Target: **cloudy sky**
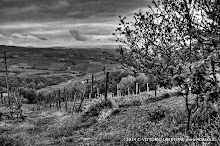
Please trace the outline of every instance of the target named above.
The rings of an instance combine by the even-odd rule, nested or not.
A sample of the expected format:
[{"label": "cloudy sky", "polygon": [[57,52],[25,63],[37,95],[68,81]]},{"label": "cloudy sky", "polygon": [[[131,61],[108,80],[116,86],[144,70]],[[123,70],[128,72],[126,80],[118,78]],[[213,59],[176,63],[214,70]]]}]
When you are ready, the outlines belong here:
[{"label": "cloudy sky", "polygon": [[113,45],[117,45],[115,42],[115,38],[112,34],[117,26],[118,26],[119,20],[118,16],[120,15],[129,17],[141,9],[146,9],[147,6],[151,4],[151,0],[0,0],[0,44],[6,45],[27,46],[41,47],[62,46],[84,46],[88,45],[90,46]]}]

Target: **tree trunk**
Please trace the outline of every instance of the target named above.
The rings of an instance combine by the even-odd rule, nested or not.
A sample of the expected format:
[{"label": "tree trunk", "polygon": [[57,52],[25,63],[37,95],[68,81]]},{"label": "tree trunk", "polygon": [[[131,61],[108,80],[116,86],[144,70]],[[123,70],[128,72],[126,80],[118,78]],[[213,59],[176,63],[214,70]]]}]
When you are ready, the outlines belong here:
[{"label": "tree trunk", "polygon": [[187,113],[187,130],[186,128],[187,132],[191,129],[190,128],[191,114],[191,110],[189,106],[189,98],[188,100],[189,94],[189,90],[187,87],[186,92],[185,102]]},{"label": "tree trunk", "polygon": [[187,133],[190,129],[190,125],[191,117],[191,110],[189,108],[187,111]]}]

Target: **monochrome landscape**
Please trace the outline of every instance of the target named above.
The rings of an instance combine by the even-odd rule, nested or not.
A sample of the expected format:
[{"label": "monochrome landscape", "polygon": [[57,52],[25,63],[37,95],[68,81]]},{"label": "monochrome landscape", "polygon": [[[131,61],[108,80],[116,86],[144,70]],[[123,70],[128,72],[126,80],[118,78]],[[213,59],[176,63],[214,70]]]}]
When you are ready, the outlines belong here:
[{"label": "monochrome landscape", "polygon": [[116,145],[179,146],[187,145],[194,146],[220,146],[220,140],[220,0],[214,0],[114,0],[27,0],[0,0],[0,142],[0,146],[41,146]]}]

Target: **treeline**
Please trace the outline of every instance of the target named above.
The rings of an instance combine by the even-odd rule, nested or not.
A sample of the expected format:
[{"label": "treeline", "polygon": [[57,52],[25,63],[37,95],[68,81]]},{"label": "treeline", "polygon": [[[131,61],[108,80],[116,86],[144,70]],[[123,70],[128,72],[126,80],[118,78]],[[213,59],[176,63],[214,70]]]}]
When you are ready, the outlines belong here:
[{"label": "treeline", "polygon": [[[27,99],[28,103],[35,103],[35,101],[37,97],[37,90],[44,88],[48,86],[56,85],[62,82],[66,81],[70,79],[70,77],[64,76],[50,76],[46,77],[40,76],[24,76],[20,77],[16,76],[11,76],[13,77],[9,77],[9,90],[12,92],[16,90],[18,90],[21,96],[23,96],[23,98]],[[5,77],[0,77],[0,91],[1,93],[5,93],[7,92],[6,88],[7,88]]]}]

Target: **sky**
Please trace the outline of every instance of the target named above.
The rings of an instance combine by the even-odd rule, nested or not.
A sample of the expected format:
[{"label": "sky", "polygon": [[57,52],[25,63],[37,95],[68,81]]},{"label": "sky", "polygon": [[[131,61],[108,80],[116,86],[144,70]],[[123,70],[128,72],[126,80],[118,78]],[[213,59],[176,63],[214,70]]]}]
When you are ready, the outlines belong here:
[{"label": "sky", "polygon": [[26,46],[41,47],[52,47],[56,46],[69,47],[88,46],[119,45],[115,42],[115,38],[112,34],[118,26],[119,20],[119,15],[125,16],[130,18],[141,9],[146,9],[147,6],[151,4],[151,0],[0,0],[0,45]]}]

